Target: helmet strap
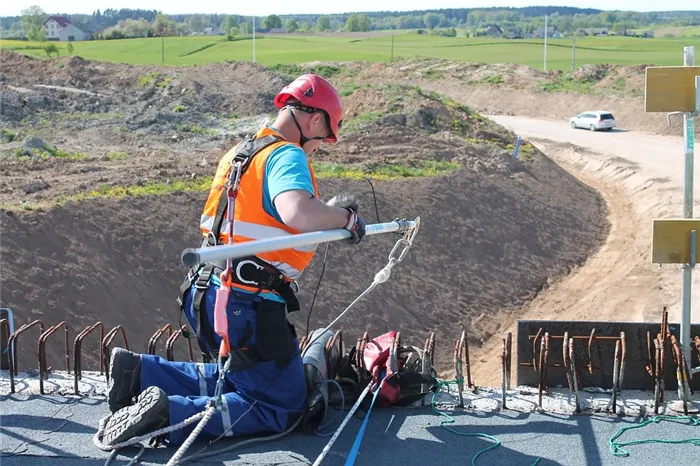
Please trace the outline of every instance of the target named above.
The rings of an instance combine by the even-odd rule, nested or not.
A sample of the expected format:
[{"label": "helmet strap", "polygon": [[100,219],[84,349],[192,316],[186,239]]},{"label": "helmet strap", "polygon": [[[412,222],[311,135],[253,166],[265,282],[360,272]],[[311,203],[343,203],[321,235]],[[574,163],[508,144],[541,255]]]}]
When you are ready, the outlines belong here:
[{"label": "helmet strap", "polygon": [[305,144],[311,140],[321,140],[326,139],[323,137],[315,137],[309,138],[305,136],[302,130],[300,125],[297,120],[293,111],[293,107],[288,105],[287,107],[298,130],[300,135],[299,145],[303,148]]}]

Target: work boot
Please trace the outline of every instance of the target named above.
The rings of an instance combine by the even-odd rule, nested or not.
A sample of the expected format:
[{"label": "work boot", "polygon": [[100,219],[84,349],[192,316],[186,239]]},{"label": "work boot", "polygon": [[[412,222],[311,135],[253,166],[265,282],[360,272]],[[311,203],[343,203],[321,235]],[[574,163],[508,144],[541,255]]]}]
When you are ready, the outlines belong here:
[{"label": "work boot", "polygon": [[103,435],[103,443],[110,445],[123,442],[132,438],[148,434],[169,424],[169,407],[167,394],[158,387],[153,386],[148,388],[139,395],[135,404],[125,407],[111,415],[107,421]]},{"label": "work boot", "polygon": [[110,412],[114,413],[124,407],[132,404],[132,400],[140,391],[141,358],[139,354],[124,349],[116,346],[112,351],[109,372],[109,380],[108,403]]}]

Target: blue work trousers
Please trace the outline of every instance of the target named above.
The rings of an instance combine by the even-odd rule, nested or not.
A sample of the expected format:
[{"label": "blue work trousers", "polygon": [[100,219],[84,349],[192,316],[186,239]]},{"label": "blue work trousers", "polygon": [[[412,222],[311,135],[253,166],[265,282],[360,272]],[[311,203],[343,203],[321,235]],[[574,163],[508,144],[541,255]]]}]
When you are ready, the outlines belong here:
[{"label": "blue work trousers", "polygon": [[[303,366],[296,337],[289,335],[290,340],[296,344],[296,351],[288,365],[282,367],[274,360],[260,362],[245,370],[227,373],[222,388],[224,409],[213,416],[201,432],[205,435],[235,437],[267,433],[278,433],[287,429],[304,411],[306,400],[306,386]],[[171,362],[155,355],[142,354],[141,391],[152,385],[161,388],[169,397],[169,423],[174,425],[206,409],[214,393],[219,374],[217,365],[212,363]],[[251,295],[237,295],[232,288],[227,305],[228,334],[231,347],[235,349],[238,342],[247,335],[249,341],[243,345],[256,345],[258,315],[253,302],[262,303],[262,298]],[[211,282],[202,305],[206,310],[212,332],[214,328],[213,310],[219,280]],[[191,328],[195,329],[199,315],[195,313],[192,305],[195,289],[193,285],[185,297],[184,311]],[[166,443],[171,446],[180,445],[195,426],[196,422],[169,435]],[[214,341],[217,346],[213,350],[217,354],[221,338],[214,333]]]}]

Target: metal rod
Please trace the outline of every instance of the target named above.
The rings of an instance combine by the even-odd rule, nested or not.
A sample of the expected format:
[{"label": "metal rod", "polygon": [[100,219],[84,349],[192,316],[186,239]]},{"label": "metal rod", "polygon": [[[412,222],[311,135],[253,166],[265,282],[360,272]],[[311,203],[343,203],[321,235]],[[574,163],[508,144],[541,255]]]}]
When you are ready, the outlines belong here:
[{"label": "metal rod", "polygon": [[548,15],[545,15],[545,19],[544,38],[544,71],[547,71],[547,47],[548,27]]},{"label": "metal rod", "polygon": [[575,362],[574,341],[572,337],[569,341],[568,346],[569,354],[570,370],[572,378],[572,392],[574,393],[575,401],[575,412],[580,414],[581,408],[578,389],[578,382]]},{"label": "metal rod", "polygon": [[99,347],[100,355],[99,357],[100,361],[100,374],[102,375],[104,371],[104,360],[101,343],[104,337],[104,324],[99,320],[98,322],[86,328],[78,334],[74,341],[74,392],[77,396],[79,393],[79,381],[82,377],[82,357],[81,353],[83,340],[92,332],[99,327],[100,333],[100,343]]},{"label": "metal rod", "polygon": [[[312,245],[349,238],[351,234],[348,230],[342,229],[330,230],[298,234],[244,242],[231,245],[224,245],[202,248],[189,248],[182,251],[181,260],[184,266],[190,267],[204,263],[245,257],[260,253]],[[392,232],[401,232],[418,228],[421,219],[417,218],[413,221],[403,220],[396,220],[391,222],[366,225],[366,235],[373,235]]]},{"label": "metal rod", "polygon": [[[684,124],[684,153],[685,157],[684,172],[684,218],[693,218],[694,152],[694,113],[686,112],[683,114]],[[690,333],[691,313],[692,271],[694,266],[692,259],[695,255],[695,241],[691,241],[691,264],[682,264],[682,315],[680,327],[681,346],[687,360],[690,360]],[[684,67],[695,66],[695,46],[684,47]],[[696,87],[696,100],[698,91]]]}]

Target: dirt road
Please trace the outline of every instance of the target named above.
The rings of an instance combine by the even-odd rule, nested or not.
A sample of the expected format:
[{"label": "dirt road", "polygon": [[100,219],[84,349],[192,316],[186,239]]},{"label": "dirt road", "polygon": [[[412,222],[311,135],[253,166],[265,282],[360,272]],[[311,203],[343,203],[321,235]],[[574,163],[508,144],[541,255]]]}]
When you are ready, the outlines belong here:
[{"label": "dirt road", "polygon": [[[491,116],[493,120],[509,128],[534,144],[563,167],[602,193],[609,206],[612,226],[609,238],[602,248],[581,267],[543,291],[524,309],[519,311],[477,352],[475,360],[475,380],[478,385],[492,385],[500,383],[500,375],[493,370],[493,364],[497,364],[501,338],[509,331],[516,335],[516,319],[631,321],[658,321],[662,306],[668,306],[671,321],[680,320],[681,271],[679,267],[653,265],[650,260],[652,218],[682,217],[684,156],[682,139],[633,131],[595,132],[570,129],[568,122],[509,116]],[[700,303],[700,280],[695,273],[692,303]],[[695,183],[695,212],[699,211],[700,181]],[[694,311],[692,322],[700,321],[700,312]]]}]

